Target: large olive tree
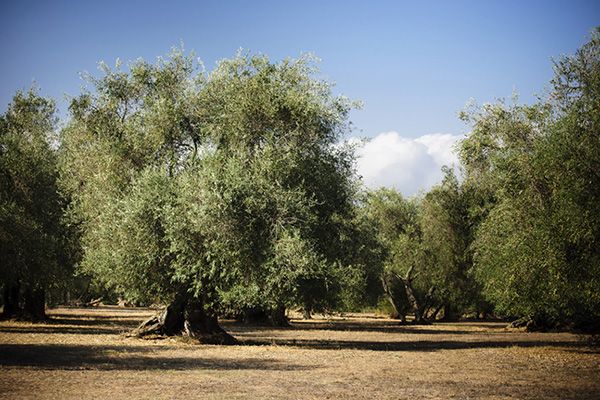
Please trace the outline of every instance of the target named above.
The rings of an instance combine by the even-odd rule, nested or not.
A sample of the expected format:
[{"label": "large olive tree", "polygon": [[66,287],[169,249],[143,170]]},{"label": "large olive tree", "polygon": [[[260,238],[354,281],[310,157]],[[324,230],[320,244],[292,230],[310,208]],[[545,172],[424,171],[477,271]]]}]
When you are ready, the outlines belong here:
[{"label": "large olive tree", "polygon": [[105,68],[103,77],[90,79],[94,89],[72,100],[72,121],[63,133],[63,178],[76,200],[73,216],[82,224],[84,252],[83,268],[128,297],[151,301],[157,299],[169,305],[163,313],[140,327],[139,333],[184,334],[207,341],[230,342],[234,340],[220,328],[215,317],[224,302],[247,308],[256,305],[276,310],[305,301],[326,302],[336,293],[336,270],[344,261],[339,246],[343,223],[352,210],[353,179],[350,153],[335,145],[344,131],[350,103],[346,99],[332,96],[329,85],[314,78],[314,67],[309,57],[272,64],[266,57],[241,55],[221,62],[210,74],[199,73],[190,58],[177,51],[169,59],[154,65],[141,61],[133,63],[127,72]]}]

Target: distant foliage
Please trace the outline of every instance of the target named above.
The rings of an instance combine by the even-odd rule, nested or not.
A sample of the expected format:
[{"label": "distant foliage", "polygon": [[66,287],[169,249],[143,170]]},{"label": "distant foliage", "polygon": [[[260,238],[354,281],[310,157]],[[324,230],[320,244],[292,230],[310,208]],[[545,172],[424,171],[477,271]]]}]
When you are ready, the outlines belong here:
[{"label": "distant foliage", "polygon": [[361,207],[375,230],[375,236],[381,250],[381,261],[383,268],[381,279],[385,295],[392,307],[394,315],[402,319],[408,314],[415,314],[418,320],[434,319],[438,317],[453,318],[467,312],[485,312],[488,308],[479,296],[479,288],[472,273],[472,261],[468,250],[472,234],[469,221],[467,197],[451,170],[445,169],[446,176],[441,184],[436,186],[422,198],[407,200],[394,190],[382,189],[368,193],[366,202]]}]

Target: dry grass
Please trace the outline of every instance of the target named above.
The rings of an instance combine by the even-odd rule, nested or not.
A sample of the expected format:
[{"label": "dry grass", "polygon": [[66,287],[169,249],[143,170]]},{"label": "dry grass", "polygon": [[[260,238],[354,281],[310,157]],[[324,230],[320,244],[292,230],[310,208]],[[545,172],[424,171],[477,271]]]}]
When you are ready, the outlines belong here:
[{"label": "dry grass", "polygon": [[392,399],[438,398],[541,399],[600,399],[600,354],[597,349],[586,347],[577,336],[567,333],[527,333],[504,329],[504,323],[478,322],[437,324],[432,326],[401,326],[394,321],[355,315],[344,318],[316,319],[310,322],[294,320],[291,328],[281,329],[250,327],[224,322],[225,327],[245,344],[237,347],[196,345],[173,339],[148,341],[127,337],[123,334],[152,313],[148,310],[104,307],[99,309],[58,309],[50,311],[53,321],[45,324],[14,322],[0,322],[0,399],[119,399],[123,398],[158,399],[192,398],[213,399],[264,398],[317,399],[325,398]]}]

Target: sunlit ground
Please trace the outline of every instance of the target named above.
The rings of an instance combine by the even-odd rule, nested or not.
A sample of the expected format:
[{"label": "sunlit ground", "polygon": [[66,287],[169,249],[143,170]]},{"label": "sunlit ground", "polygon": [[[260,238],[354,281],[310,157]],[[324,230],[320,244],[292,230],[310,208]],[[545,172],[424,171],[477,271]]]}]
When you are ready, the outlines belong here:
[{"label": "sunlit ground", "polygon": [[44,324],[0,322],[0,399],[76,399],[87,398],[110,399],[132,398],[151,399],[189,398],[213,399],[262,398],[318,399],[323,398],[406,399],[423,398],[467,398],[600,399],[600,350],[588,346],[581,336],[568,333],[529,333],[505,329],[506,324],[497,322],[471,322],[438,324],[429,326],[403,326],[394,321],[366,315],[314,319],[309,322],[293,319],[291,328],[264,328],[245,326],[226,321],[223,325],[244,344],[237,346],[219,346],[197,345],[174,339],[154,340],[150,341],[127,337],[125,333],[154,311],[145,309],[125,309],[104,307],[96,309],[61,308],[49,311],[53,321]]}]

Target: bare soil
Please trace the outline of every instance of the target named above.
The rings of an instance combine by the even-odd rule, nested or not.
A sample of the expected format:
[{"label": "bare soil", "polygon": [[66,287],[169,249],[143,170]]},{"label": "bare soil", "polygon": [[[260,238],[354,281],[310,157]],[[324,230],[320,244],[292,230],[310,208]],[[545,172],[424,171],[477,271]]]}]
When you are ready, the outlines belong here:
[{"label": "bare soil", "polygon": [[270,328],[246,326],[224,321],[223,326],[242,342],[239,346],[198,345],[179,339],[144,340],[128,337],[124,334],[154,312],[147,309],[101,307],[92,309],[59,308],[50,311],[51,321],[42,324],[8,321],[0,322],[0,399],[328,399],[350,398],[362,399],[600,399],[600,350],[586,345],[583,337],[568,333],[530,333],[509,329],[501,322],[478,322],[442,323],[429,326],[400,325],[395,321],[364,314],[314,319],[308,322],[293,318],[291,328]]}]

